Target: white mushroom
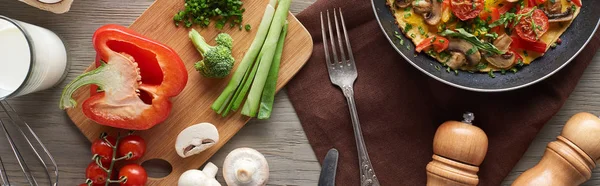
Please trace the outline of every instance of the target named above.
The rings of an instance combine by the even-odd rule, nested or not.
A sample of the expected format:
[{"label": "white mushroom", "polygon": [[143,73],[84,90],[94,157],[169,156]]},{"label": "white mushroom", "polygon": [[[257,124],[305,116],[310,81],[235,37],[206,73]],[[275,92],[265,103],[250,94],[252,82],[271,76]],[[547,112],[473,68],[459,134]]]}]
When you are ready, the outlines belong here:
[{"label": "white mushroom", "polygon": [[63,0],[38,0],[39,2],[47,4],[53,4],[61,2]]},{"label": "white mushroom", "polygon": [[214,125],[209,123],[201,123],[188,127],[179,133],[176,140],[175,148],[178,155],[184,158],[197,154],[211,147],[219,141],[219,136],[218,131]]},{"label": "white mushroom", "polygon": [[221,185],[215,178],[218,168],[217,166],[210,162],[208,162],[202,171],[194,169],[184,172],[180,177],[178,181],[178,186],[221,186]]},{"label": "white mushroom", "polygon": [[223,176],[228,186],[261,186],[266,185],[269,175],[269,169],[268,164],[264,156],[259,152],[251,148],[239,148],[230,152],[225,159],[223,166]]}]

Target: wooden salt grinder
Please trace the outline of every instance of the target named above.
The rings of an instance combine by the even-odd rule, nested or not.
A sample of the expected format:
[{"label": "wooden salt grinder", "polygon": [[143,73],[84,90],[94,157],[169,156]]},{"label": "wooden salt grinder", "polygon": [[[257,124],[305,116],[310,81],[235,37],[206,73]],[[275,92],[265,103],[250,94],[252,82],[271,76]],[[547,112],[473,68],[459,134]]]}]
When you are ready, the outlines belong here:
[{"label": "wooden salt grinder", "polygon": [[426,166],[427,174],[427,186],[474,186],[478,184],[479,180],[477,174],[479,170],[479,166],[483,161],[487,151],[488,145],[488,139],[485,133],[479,128],[470,123],[474,118],[473,113],[466,113],[463,115],[464,119],[462,122],[454,121],[448,121],[439,126],[435,134],[433,146],[433,160]]},{"label": "wooden salt grinder", "polygon": [[596,163],[600,158],[600,119],[596,116],[589,113],[582,112],[575,115],[570,118],[565,125],[562,132],[557,138],[557,140],[549,143],[541,160],[537,165],[523,173],[513,182],[512,186],[568,186],[579,185],[591,178],[591,174],[596,165]]}]

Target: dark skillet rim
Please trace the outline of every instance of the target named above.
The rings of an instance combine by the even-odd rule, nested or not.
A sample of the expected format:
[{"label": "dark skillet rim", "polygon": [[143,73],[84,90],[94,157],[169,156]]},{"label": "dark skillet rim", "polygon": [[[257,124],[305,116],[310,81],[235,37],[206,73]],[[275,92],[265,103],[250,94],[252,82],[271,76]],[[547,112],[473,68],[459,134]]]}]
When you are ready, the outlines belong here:
[{"label": "dark skillet rim", "polygon": [[436,76],[426,71],[419,66],[410,59],[401,51],[395,46],[391,38],[386,34],[386,30],[383,26],[380,19],[376,9],[374,1],[378,0],[371,0],[372,9],[375,16],[377,20],[379,26],[386,38],[390,44],[406,61],[419,70],[430,77],[435,79],[441,82],[454,87],[466,90],[478,92],[502,92],[514,90],[526,87],[532,85],[545,79],[549,77],[557,72],[571,62],[574,58],[578,56],[579,54],[588,44],[597,31],[600,24],[600,18],[597,22],[592,33],[586,40],[584,44],[576,51],[574,55],[561,65],[557,68],[549,73],[533,81],[520,85],[507,88],[495,89],[486,89],[469,87],[450,82],[442,78]]}]

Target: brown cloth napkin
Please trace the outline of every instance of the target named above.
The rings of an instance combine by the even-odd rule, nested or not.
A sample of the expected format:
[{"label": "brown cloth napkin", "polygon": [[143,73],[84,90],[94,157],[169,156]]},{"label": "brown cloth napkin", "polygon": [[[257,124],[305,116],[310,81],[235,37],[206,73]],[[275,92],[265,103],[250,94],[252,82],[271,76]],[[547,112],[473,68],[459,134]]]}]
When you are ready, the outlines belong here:
[{"label": "brown cloth napkin", "polygon": [[561,107],[578,82],[584,70],[588,65],[600,44],[600,34],[596,34],[591,42],[578,57],[563,69],[546,80],[529,87],[514,91],[499,93],[481,93],[462,90],[441,83],[425,75],[406,62],[390,45],[382,33],[376,21],[369,0],[320,0],[298,15],[299,20],[303,23],[312,35],[315,44],[312,56],[306,65],[289,84],[287,91],[318,159],[322,161],[328,149],[334,147],[341,151],[336,181],[337,185],[359,185],[359,174],[357,152],[349,113],[346,101],[339,88],[331,85],[325,65],[319,16],[320,12],[339,7],[343,10],[359,74],[355,86],[355,98],[367,148],[376,173],[382,185],[426,185],[425,167],[431,159],[433,135],[440,124],[448,120],[461,120],[463,112],[470,111],[475,113],[474,124],[480,127],[487,133],[489,140],[489,150],[479,172],[480,185],[499,185],[522,156],[535,136],[541,128]]}]

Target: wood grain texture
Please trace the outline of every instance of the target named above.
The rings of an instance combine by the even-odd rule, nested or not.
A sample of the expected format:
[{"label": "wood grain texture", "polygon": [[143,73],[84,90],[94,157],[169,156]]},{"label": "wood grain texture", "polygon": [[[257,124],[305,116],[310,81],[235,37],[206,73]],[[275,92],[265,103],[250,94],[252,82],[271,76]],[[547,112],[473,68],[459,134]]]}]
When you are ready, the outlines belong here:
[{"label": "wood grain texture", "polygon": [[[43,11],[14,0],[0,0],[0,14],[48,28],[55,32],[67,41],[70,58],[73,64],[67,80],[57,87],[49,90],[9,100],[12,105],[39,135],[56,159],[60,170],[60,184],[68,186],[82,183],[84,179],[84,169],[90,161],[90,143],[57,105],[60,96],[60,92],[64,85],[85,70],[94,58],[91,37],[94,31],[102,25],[110,23],[129,25],[154,1],[150,0],[76,0],[70,11],[59,15]],[[295,112],[284,90],[277,94],[272,118],[266,121],[252,120],[243,128],[209,160],[220,167],[227,153],[238,147],[252,147],[264,154],[269,162],[271,172],[269,185],[292,185],[313,186],[317,184],[320,167],[302,129]],[[526,153],[502,184],[502,186],[509,186],[519,175],[539,162],[548,143],[555,140],[562,130],[564,124],[573,114],[583,111],[600,114],[600,67],[600,53],[597,54],[592,63],[585,72],[578,86],[558,113],[548,122],[535,139]],[[294,0],[290,12],[297,13],[306,8],[316,0]],[[22,177],[15,160],[3,159],[11,177]],[[596,168],[592,174],[592,179],[581,185],[586,186],[600,186],[600,168]],[[12,152],[7,146],[4,139],[0,138],[0,157],[12,157]],[[216,178],[224,184],[220,170]]]},{"label": "wood grain texture", "polygon": [[[147,144],[147,151],[145,156],[137,162],[141,163],[148,160],[155,159],[167,160],[173,168],[171,173],[163,178],[150,178],[147,185],[168,185],[176,182],[181,174],[187,170],[200,167],[248,122],[249,118],[238,113],[233,113],[224,118],[216,114],[210,107],[226,86],[231,76],[225,79],[211,79],[202,77],[195,69],[193,64],[202,58],[188,38],[189,30],[182,27],[176,27],[173,23],[173,17],[184,5],[184,1],[162,0],[156,0],[135,22],[131,24],[130,28],[149,38],[156,40],[174,49],[184,61],[189,75],[188,83],[182,93],[171,99],[173,106],[168,119],[150,129],[136,132],[136,134],[144,138]],[[306,62],[312,53],[312,39],[309,33],[291,13],[288,17],[289,28],[283,53],[277,84],[277,90],[281,89]],[[204,29],[197,28],[210,44],[220,32],[229,33],[234,40],[233,57],[239,62],[252,42],[268,1],[264,0],[245,1],[244,24],[251,24],[256,28],[249,32],[243,31],[235,27],[225,29],[221,31],[213,28],[214,24]],[[174,148],[177,135],[186,127],[202,122],[214,123],[219,132],[219,141],[212,147],[197,155],[186,158],[182,158],[177,155]],[[122,130],[100,125],[89,119],[84,115],[80,106],[66,111],[74,123],[90,141],[96,140],[103,131],[114,135],[118,132],[127,132]],[[89,88],[82,87],[72,96],[80,104],[89,97]]]}]

